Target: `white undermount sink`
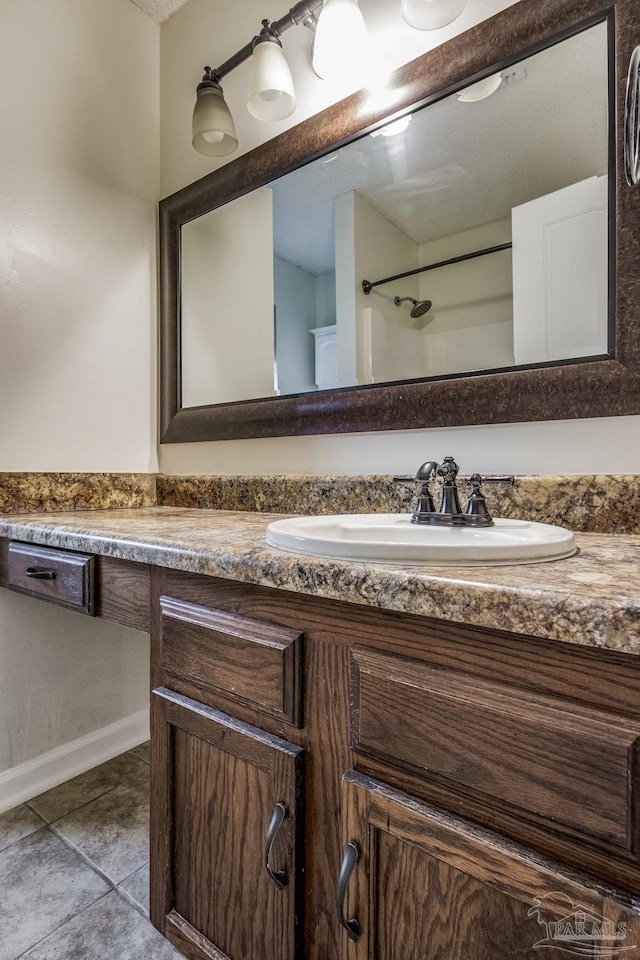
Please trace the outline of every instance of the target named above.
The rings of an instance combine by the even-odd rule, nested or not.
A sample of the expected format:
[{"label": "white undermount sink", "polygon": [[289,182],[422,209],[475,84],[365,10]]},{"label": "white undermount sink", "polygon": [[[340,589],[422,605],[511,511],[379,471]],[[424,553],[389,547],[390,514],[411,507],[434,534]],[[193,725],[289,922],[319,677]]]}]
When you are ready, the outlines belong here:
[{"label": "white undermount sink", "polygon": [[300,517],[275,521],[268,526],[266,539],[269,545],[293,553],[316,557],[385,563],[469,566],[519,564],[546,561],[571,557],[577,549],[573,532],[553,525],[509,519],[495,519],[494,526],[482,528],[462,527],[446,527],[412,524],[410,514],[367,514]]}]

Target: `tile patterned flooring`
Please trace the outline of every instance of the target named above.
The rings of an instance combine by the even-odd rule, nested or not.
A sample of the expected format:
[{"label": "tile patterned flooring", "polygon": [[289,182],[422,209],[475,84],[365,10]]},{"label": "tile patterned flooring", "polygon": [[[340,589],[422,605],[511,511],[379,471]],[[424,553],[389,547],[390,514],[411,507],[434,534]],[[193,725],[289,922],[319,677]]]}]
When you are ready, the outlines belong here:
[{"label": "tile patterned flooring", "polygon": [[148,860],[149,762],[148,745],[140,746],[0,816],[0,960],[176,960],[179,956],[148,922]]}]

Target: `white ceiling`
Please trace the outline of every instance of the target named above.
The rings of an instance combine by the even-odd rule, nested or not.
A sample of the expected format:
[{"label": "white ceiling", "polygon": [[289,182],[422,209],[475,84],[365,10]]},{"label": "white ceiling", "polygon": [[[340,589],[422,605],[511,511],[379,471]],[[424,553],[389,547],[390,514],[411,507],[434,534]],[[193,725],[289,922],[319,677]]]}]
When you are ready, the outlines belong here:
[{"label": "white ceiling", "polygon": [[164,22],[189,0],[130,0],[153,20],[158,23]]},{"label": "white ceiling", "polygon": [[274,182],[274,230],[277,255],[317,275],[333,269],[333,198],[351,190],[357,191],[418,244],[509,218],[513,207],[584,179],[607,172],[607,57],[606,26],[599,25],[524,61],[525,78],[502,86],[490,98],[474,103],[461,103],[455,95],[416,113],[407,131],[394,137],[366,137],[339,150],[332,161],[319,160]]}]

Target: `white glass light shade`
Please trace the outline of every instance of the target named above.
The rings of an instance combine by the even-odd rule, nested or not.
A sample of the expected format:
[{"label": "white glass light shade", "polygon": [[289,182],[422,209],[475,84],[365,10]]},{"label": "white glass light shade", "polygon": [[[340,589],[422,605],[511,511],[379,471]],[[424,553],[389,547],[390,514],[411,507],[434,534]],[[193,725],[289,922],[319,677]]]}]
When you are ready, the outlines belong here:
[{"label": "white glass light shade", "polygon": [[248,98],[247,107],[251,115],[260,120],[267,121],[281,120],[288,117],[294,112],[296,105],[295,91],[291,73],[280,44],[269,40],[256,43],[251,59],[248,84]]},{"label": "white glass light shade", "polygon": [[313,70],[322,79],[327,79],[357,76],[363,72],[366,65],[367,47],[367,34],[364,19],[360,10],[357,0],[324,0],[324,4],[320,12],[316,28],[313,49]]},{"label": "white glass light shade", "polygon": [[234,122],[220,87],[212,85],[202,87],[198,92],[193,116],[192,137],[192,142],[194,149],[207,156],[223,156],[231,153],[237,148],[238,142]]},{"label": "white glass light shade", "polygon": [[498,73],[488,77],[469,86],[458,94],[458,101],[471,103],[485,99],[495,93],[502,84],[502,74]]},{"label": "white glass light shade", "polygon": [[462,12],[466,5],[466,0],[403,0],[402,7],[402,16],[409,25],[417,29],[426,30],[434,30],[445,26],[457,18]]}]

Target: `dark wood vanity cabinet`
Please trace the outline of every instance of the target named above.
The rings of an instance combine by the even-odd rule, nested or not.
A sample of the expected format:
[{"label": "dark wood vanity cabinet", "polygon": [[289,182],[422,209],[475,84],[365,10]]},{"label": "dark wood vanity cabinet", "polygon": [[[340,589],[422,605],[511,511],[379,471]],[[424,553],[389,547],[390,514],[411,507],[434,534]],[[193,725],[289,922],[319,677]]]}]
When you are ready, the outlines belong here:
[{"label": "dark wood vanity cabinet", "polygon": [[341,960],[531,960],[543,955],[558,960],[569,955],[606,957],[640,951],[640,918],[634,908],[605,889],[490,832],[353,771],[345,775],[343,799],[344,836],[349,838],[345,850],[345,868],[339,898],[346,927]]},{"label": "dark wood vanity cabinet", "polygon": [[[155,925],[189,958],[225,960],[294,960],[301,955],[303,907],[304,748],[235,715],[250,706],[263,718],[299,723],[301,667],[301,633],[268,621],[194,602],[178,589],[178,596],[159,595],[154,609],[154,688],[152,692],[153,779],[151,917]],[[226,710],[218,708],[223,697],[231,698]]]},{"label": "dark wood vanity cabinet", "polygon": [[[388,612],[195,575],[156,570],[152,574],[153,708],[152,922],[189,958],[221,960],[510,960],[548,955],[559,959],[573,934],[598,957],[605,949],[640,948],[635,898],[640,894],[640,844],[638,750],[640,739],[640,658]],[[269,871],[287,878],[282,890]]]},{"label": "dark wood vanity cabinet", "polygon": [[0,538],[0,585],[32,597],[145,632],[149,633],[150,584],[150,569],[147,564],[53,547],[48,547]]},{"label": "dark wood vanity cabinet", "polygon": [[234,960],[295,960],[299,955],[302,904],[301,885],[303,750],[277,737],[167,689],[162,687],[153,692],[153,737],[156,762],[153,795],[156,829],[153,836],[152,920],[185,956],[201,960],[213,957]]}]

